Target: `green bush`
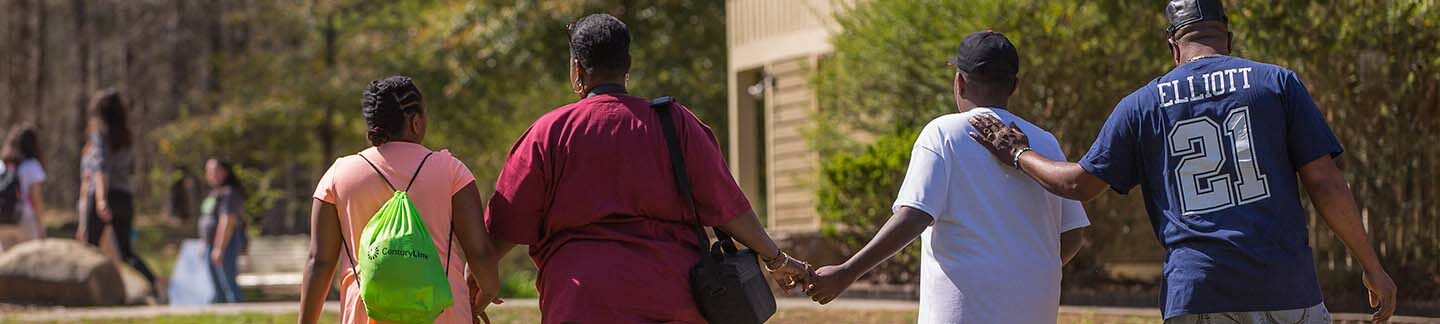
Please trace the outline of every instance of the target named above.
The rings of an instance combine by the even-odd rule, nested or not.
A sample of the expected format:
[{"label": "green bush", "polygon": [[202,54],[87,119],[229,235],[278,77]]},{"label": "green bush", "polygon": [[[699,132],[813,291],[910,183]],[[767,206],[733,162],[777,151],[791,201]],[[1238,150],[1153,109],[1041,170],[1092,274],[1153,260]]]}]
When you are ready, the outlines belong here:
[{"label": "green bush", "polygon": [[[911,148],[917,136],[917,131],[902,131],[897,134],[881,136],[875,142],[859,152],[842,152],[826,160],[821,167],[821,186],[818,191],[820,211],[824,220],[822,230],[825,237],[839,243],[845,255],[852,255],[865,245],[891,216],[891,205],[902,183],[905,169],[911,154]],[[869,279],[876,282],[894,284],[913,282],[919,259],[919,245],[915,243],[869,273]]]},{"label": "green bush", "polygon": [[539,296],[536,286],[536,277],[535,273],[526,271],[511,271],[504,273],[501,279],[501,284],[500,297],[505,298],[538,298]]},{"label": "green bush", "polygon": [[508,253],[501,261],[501,288],[499,297],[506,298],[538,298],[539,295],[536,284],[538,270],[528,254],[527,246],[519,246]]}]

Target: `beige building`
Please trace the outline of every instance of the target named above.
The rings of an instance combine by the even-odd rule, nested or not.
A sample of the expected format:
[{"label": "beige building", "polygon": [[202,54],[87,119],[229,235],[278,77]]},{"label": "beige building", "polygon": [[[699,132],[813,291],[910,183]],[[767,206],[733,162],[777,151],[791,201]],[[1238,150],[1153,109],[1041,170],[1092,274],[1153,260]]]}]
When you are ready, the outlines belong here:
[{"label": "beige building", "polygon": [[835,0],[727,0],[728,84],[729,158],[732,171],[759,214],[766,219],[768,229],[779,234],[817,234],[821,223],[815,207],[815,191],[819,173],[819,155],[809,145],[804,132],[811,124],[818,105],[808,81],[821,59],[833,51],[828,39],[837,28],[831,18],[835,9]]},{"label": "beige building", "polygon": [[[817,211],[816,191],[820,174],[820,156],[810,145],[805,131],[812,128],[818,108],[817,98],[810,85],[813,72],[834,50],[828,39],[840,29],[833,21],[839,0],[727,0],[728,84],[728,151],[731,170],[757,212],[765,219],[767,229],[793,256],[817,265],[836,264],[848,257],[839,245],[821,235],[821,219]],[[918,283],[898,286],[859,284],[847,290],[846,297],[918,299]]]}]

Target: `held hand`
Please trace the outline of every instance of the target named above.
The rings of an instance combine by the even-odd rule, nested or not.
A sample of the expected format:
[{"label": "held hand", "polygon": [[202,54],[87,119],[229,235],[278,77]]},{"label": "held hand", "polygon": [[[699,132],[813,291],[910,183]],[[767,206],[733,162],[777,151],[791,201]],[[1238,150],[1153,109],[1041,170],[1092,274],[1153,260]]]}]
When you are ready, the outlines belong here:
[{"label": "held hand", "polygon": [[842,265],[832,265],[819,268],[815,272],[814,277],[810,280],[810,284],[805,287],[805,292],[814,301],[822,305],[827,304],[835,299],[849,287],[858,278]]},{"label": "held hand", "polygon": [[489,324],[490,320],[485,312],[489,305],[493,304],[500,305],[505,301],[498,297],[499,285],[498,274],[484,275],[473,275],[467,276],[467,285],[470,297],[473,316],[477,316],[484,323]]},{"label": "held hand", "polygon": [[772,277],[788,295],[790,290],[795,288],[807,282],[811,275],[809,264],[793,258],[786,254],[781,253],[776,260],[768,260],[764,265]]},{"label": "held hand", "polygon": [[1382,269],[1377,269],[1374,271],[1366,271],[1363,276],[1363,281],[1369,292],[1369,297],[1370,307],[1379,309],[1372,316],[1372,322],[1379,323],[1388,321],[1393,314],[1397,304],[1396,295],[1397,287],[1388,274]]},{"label": "held hand", "polygon": [[1016,160],[1016,155],[1029,147],[1028,138],[1013,122],[1006,127],[997,117],[991,114],[979,114],[970,119],[971,126],[979,133],[969,133],[971,137],[1004,163],[1013,166]]}]

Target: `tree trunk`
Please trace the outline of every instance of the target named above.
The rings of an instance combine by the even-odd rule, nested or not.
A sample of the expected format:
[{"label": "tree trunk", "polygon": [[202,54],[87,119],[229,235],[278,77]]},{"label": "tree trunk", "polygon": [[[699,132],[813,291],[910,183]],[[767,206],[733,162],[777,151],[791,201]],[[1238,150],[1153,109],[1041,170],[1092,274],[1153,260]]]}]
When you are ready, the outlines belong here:
[{"label": "tree trunk", "polygon": [[[170,78],[169,87],[170,105],[169,109],[161,109],[168,119],[176,118],[189,115],[188,107],[185,103],[186,86],[189,84],[190,74],[188,67],[195,55],[203,55],[203,52],[197,53],[189,41],[192,37],[179,38],[178,36],[169,36],[176,39],[171,40]],[[173,7],[173,14],[169,19],[169,35],[175,35],[188,34],[189,28],[184,24],[185,10],[187,1],[175,1]]]},{"label": "tree trunk", "polygon": [[[328,12],[325,17],[322,32],[324,44],[323,50],[325,69],[326,73],[333,76],[333,72],[335,68],[335,52],[336,30],[334,12]],[[323,157],[328,158],[333,156],[335,143],[335,133],[333,123],[333,117],[335,110],[333,102],[327,100],[324,103],[324,113],[321,128],[321,136]]]},{"label": "tree trunk", "polygon": [[45,45],[47,37],[46,24],[47,14],[45,0],[36,0],[35,29],[35,41],[33,49],[34,61],[33,71],[34,79],[34,100],[32,108],[34,113],[30,117],[30,121],[38,123],[39,119],[44,109],[47,74],[45,69],[46,59]]},{"label": "tree trunk", "polygon": [[230,56],[233,52],[227,50],[225,46],[225,25],[221,22],[226,13],[225,3],[221,1],[214,1],[208,21],[209,25],[209,45],[213,56],[222,58],[207,60],[209,67],[209,74],[206,80],[207,101],[208,105],[205,109],[213,111],[217,110],[220,102],[221,93],[221,64],[226,56]]},{"label": "tree trunk", "polygon": [[[9,73],[5,74],[9,95],[7,99],[11,102],[23,102],[26,85],[30,79],[27,75],[28,69],[27,55],[34,55],[30,52],[22,52],[18,50],[7,56],[3,63]],[[33,16],[33,12],[29,6],[35,4],[31,2],[15,1],[9,11],[15,15],[10,19],[6,19],[6,28],[16,35],[12,41],[16,44],[24,44],[29,42],[29,20],[25,19]],[[18,120],[20,114],[18,109],[9,109],[4,115],[4,126],[0,126],[0,129],[7,128]]]},{"label": "tree trunk", "polygon": [[[83,133],[86,127],[86,108],[88,93],[94,89],[89,80],[90,72],[90,41],[86,23],[88,19],[86,7],[87,0],[72,0],[72,7],[75,24],[78,75],[81,95],[76,97],[77,123],[75,130],[77,134]],[[84,145],[84,136],[75,136],[75,147],[80,147]]]}]

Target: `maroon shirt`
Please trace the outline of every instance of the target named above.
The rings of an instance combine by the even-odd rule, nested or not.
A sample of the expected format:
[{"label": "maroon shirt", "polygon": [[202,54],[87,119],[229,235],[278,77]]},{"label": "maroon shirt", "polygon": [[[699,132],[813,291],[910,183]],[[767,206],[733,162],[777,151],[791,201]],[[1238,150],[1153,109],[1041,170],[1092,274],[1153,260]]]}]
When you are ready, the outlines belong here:
[{"label": "maroon shirt", "polygon": [[[544,322],[621,323],[659,322],[704,323],[690,295],[688,271],[698,260],[698,247],[691,225],[697,221],[678,194],[658,114],[645,99],[621,94],[600,94],[554,110],[538,119],[513,146],[485,215],[488,231],[501,239],[530,246],[529,253],[539,269],[537,283]],[[694,195],[698,217],[707,227],[726,223],[752,208],[730,174],[712,131],[686,108],[676,105],[672,113]]]}]

